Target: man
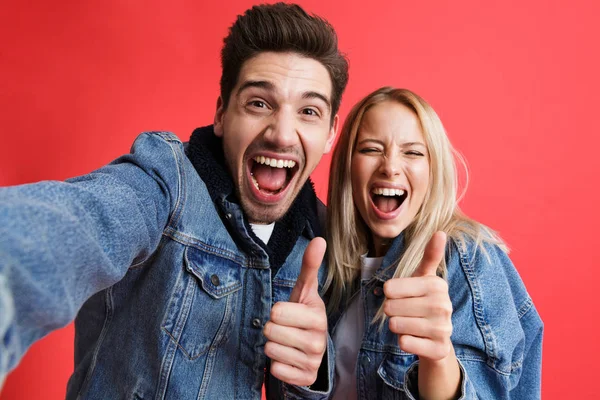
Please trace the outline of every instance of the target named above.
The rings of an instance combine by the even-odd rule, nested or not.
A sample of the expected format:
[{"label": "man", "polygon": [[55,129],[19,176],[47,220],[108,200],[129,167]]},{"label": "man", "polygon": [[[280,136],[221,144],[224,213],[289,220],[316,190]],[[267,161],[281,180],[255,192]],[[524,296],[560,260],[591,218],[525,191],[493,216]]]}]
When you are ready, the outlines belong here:
[{"label": "man", "polygon": [[282,4],[255,6],[237,19],[225,40],[222,55],[221,91],[213,125],[195,130],[186,145],[166,131],[141,134],[128,154],[93,173],[63,182],[47,182],[0,189],[0,376],[13,368],[31,343],[76,317],[75,370],[68,384],[67,399],[134,399],[259,398],[265,375],[269,397],[322,398],[332,389],[332,348],[327,343],[325,307],[317,292],[325,275],[319,269],[325,246],[320,236],[318,201],[308,178],[324,152],[329,151],[337,131],[340,99],[347,82],[347,62],[338,50],[335,32],[323,19],[306,14],[299,6]]}]

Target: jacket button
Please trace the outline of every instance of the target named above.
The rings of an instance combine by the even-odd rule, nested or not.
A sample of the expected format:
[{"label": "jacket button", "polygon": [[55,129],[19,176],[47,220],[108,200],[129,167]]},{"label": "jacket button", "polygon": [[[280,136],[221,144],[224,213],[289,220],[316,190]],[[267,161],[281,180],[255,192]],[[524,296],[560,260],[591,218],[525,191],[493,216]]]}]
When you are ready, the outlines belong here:
[{"label": "jacket button", "polygon": [[258,328],[260,328],[262,324],[261,323],[260,319],[256,318],[252,320],[252,323],[253,327]]},{"label": "jacket button", "polygon": [[225,217],[226,217],[227,220],[230,220],[232,218],[232,214],[230,213],[226,213]]},{"label": "jacket button", "polygon": [[373,293],[376,297],[381,297],[383,294],[383,288],[379,286],[378,286],[374,288]]},{"label": "jacket button", "polygon": [[371,361],[369,357],[367,355],[363,355],[361,358],[361,365],[366,368],[367,367],[368,367]]},{"label": "jacket button", "polygon": [[219,277],[215,274],[213,274],[210,279],[211,279],[211,283],[215,286],[219,286],[220,285],[220,281]]}]

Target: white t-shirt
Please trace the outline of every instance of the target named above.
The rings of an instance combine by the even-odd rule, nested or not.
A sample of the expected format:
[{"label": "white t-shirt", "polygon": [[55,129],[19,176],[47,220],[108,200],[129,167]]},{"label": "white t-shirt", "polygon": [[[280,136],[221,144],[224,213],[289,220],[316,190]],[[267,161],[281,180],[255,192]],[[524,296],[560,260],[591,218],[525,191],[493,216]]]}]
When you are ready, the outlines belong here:
[{"label": "white t-shirt", "polygon": [[[336,353],[335,378],[335,385],[332,400],[357,400],[356,366],[358,354],[364,334],[365,326],[364,304],[361,290],[360,295],[355,296],[347,310],[342,316],[335,329],[333,336],[333,340]],[[361,255],[361,281],[369,281],[382,262],[383,257],[366,257],[366,255]]]},{"label": "white t-shirt", "polygon": [[261,239],[264,243],[265,244],[267,244],[274,229],[275,222],[274,224],[274,222],[270,224],[250,224],[251,227],[256,236]]}]

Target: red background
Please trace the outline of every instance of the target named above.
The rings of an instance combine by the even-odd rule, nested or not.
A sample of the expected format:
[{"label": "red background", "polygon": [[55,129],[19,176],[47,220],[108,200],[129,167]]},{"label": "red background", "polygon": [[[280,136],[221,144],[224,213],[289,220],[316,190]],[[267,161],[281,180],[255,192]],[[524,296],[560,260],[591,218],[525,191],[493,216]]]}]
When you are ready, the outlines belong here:
[{"label": "red background", "polygon": [[[439,113],[455,146],[467,157],[471,171],[471,185],[462,206],[469,215],[497,229],[512,248],[511,255],[545,323],[543,366],[543,398],[592,398],[597,388],[597,359],[600,353],[597,337],[597,286],[600,275],[594,233],[599,221],[594,174],[599,172],[598,49],[600,5],[593,1],[507,1],[490,4],[478,1],[332,1],[306,0],[300,4],[328,19],[338,30],[341,47],[350,58],[350,81],[340,113],[343,118],[353,103],[382,84],[411,88],[426,98]],[[211,123],[218,93],[220,46],[234,17],[251,5],[251,1],[164,1],[160,0],[38,1],[4,1],[0,15],[0,138],[0,186],[46,179],[62,179],[91,171],[128,150],[135,136],[143,130],[170,129],[186,140],[194,127]],[[73,364],[73,327],[69,326],[36,343],[7,380],[0,399],[62,399]],[[327,156],[314,174],[319,197],[326,197]]]}]

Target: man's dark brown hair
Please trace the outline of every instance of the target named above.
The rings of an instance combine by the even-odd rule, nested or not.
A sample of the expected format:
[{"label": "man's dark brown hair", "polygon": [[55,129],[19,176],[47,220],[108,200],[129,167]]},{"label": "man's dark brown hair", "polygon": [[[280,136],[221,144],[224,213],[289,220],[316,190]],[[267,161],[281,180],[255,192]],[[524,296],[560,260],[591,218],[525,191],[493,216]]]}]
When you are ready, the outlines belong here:
[{"label": "man's dark brown hair", "polygon": [[223,106],[227,107],[232,91],[236,85],[243,63],[262,52],[293,52],[320,62],[328,70],[332,83],[331,103],[332,108],[331,121],[339,110],[342,94],[346,86],[348,78],[348,63],[344,55],[339,52],[337,36],[332,26],[325,20],[317,16],[307,14],[300,6],[293,4],[278,3],[270,5],[257,5],[246,11],[243,15],[239,15],[236,21],[230,28],[228,36],[224,40],[224,45],[221,52],[222,74],[220,83]]}]

